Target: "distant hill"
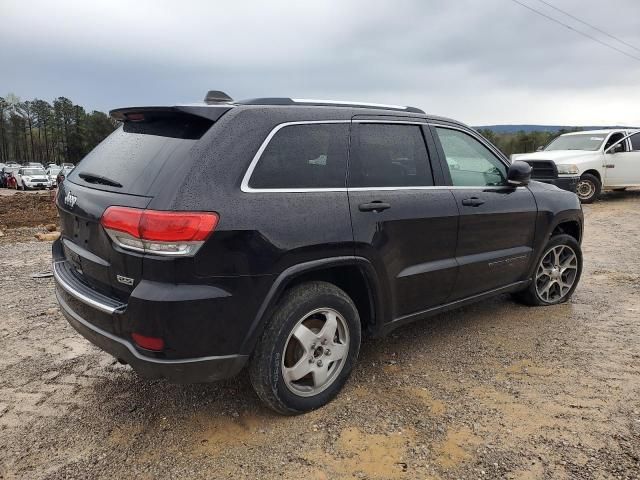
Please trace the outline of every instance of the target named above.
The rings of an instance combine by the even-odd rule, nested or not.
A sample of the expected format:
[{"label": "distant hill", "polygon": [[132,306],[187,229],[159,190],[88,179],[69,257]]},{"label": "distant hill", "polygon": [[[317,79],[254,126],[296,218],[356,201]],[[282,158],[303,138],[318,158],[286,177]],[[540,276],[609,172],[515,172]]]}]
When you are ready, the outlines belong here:
[{"label": "distant hill", "polygon": [[492,125],[472,127],[475,129],[489,129],[496,133],[509,134],[516,133],[523,130],[526,134],[535,131],[554,133],[562,129],[569,130],[577,129],[586,130],[592,130],[614,128],[634,128],[636,127],[613,126],[574,126],[542,125],[521,124],[523,125]]}]

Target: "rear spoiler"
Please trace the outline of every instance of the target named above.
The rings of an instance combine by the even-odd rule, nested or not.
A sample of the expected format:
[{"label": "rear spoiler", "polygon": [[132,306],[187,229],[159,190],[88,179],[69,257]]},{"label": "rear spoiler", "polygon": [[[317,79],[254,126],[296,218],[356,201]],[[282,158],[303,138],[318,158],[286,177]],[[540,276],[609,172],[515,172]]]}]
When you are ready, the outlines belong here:
[{"label": "rear spoiler", "polygon": [[184,113],[201,117],[211,120],[215,122],[226,112],[234,107],[231,105],[186,105],[182,106],[166,106],[128,107],[111,110],[109,113],[111,117],[119,121],[127,121],[129,116],[134,114],[155,113]]}]

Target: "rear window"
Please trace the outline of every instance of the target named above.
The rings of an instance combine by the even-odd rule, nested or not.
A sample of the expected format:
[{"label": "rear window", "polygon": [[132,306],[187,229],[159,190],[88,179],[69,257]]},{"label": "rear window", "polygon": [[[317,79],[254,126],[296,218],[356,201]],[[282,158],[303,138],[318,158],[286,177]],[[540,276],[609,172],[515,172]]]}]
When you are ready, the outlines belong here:
[{"label": "rear window", "polygon": [[188,159],[190,149],[212,125],[213,121],[192,115],[184,114],[163,114],[155,113],[151,115],[145,114],[143,121],[127,121],[89,153],[76,167],[69,176],[70,181],[99,189],[142,195],[146,195],[157,175],[163,167],[169,168]]},{"label": "rear window", "polygon": [[286,126],[277,131],[260,157],[249,182],[250,188],[263,188],[267,189],[282,188],[288,189],[299,188],[344,188],[345,184],[349,129],[348,124],[306,124]]}]

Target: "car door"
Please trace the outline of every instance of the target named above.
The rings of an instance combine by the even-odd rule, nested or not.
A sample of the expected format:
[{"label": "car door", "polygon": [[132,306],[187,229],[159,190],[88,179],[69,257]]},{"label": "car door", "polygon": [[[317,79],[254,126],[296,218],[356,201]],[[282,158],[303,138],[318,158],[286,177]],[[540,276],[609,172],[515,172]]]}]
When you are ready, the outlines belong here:
[{"label": "car door", "polygon": [[432,130],[443,169],[449,181],[460,215],[457,246],[455,254],[459,269],[457,279],[451,299],[461,299],[511,285],[526,279],[528,268],[532,260],[537,209],[535,199],[527,187],[509,187],[507,180],[507,164],[491,146],[478,135],[461,127],[445,125],[433,125]]},{"label": "car door", "polygon": [[[608,187],[627,186],[640,185],[640,131],[627,139],[620,143],[619,147],[608,153],[604,153],[605,180],[604,184]],[[612,135],[613,142],[607,142],[611,145],[628,135],[620,133]]]},{"label": "car door", "polygon": [[384,299],[391,319],[401,319],[443,303],[447,300],[454,285],[457,267],[454,257],[457,233],[458,211],[452,194],[446,186],[435,187],[434,179],[442,180],[442,172],[437,162],[432,170],[426,142],[434,145],[427,128],[419,124],[395,122],[356,120],[352,123],[349,162],[348,191],[356,255],[370,259],[388,297]]}]

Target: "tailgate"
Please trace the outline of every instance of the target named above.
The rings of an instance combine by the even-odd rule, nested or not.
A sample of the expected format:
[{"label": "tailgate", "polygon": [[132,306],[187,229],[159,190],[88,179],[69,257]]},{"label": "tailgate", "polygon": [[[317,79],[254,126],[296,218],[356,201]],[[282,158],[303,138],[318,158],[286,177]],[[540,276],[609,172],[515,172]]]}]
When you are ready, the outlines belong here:
[{"label": "tailgate", "polygon": [[126,252],[114,245],[100,224],[101,217],[108,206],[115,205],[144,208],[150,203],[150,197],[125,194],[93,189],[75,184],[66,179],[60,186],[56,202],[60,216],[61,240],[64,258],[75,271],[87,284],[106,295],[126,300],[135,286],[140,280],[142,273],[142,255],[134,252]]}]

